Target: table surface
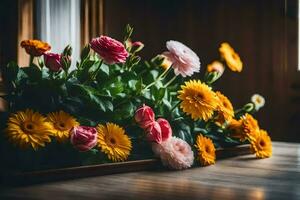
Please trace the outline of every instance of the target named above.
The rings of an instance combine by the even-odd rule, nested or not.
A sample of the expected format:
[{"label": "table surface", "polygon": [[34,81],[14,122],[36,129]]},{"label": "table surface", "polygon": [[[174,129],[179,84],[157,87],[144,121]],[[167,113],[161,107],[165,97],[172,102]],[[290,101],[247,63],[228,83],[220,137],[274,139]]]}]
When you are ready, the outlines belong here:
[{"label": "table surface", "polygon": [[169,199],[173,200],[180,199],[252,199],[300,199],[300,144],[273,142],[273,156],[268,159],[255,159],[253,155],[246,155],[217,161],[216,165],[205,167],[198,167],[181,171],[149,171],[110,175],[86,178],[71,180],[47,183],[36,185],[7,188],[1,191],[0,199],[13,199],[17,198],[34,199],[118,199],[126,200],[133,199],[147,199],[151,200],[160,199]]}]

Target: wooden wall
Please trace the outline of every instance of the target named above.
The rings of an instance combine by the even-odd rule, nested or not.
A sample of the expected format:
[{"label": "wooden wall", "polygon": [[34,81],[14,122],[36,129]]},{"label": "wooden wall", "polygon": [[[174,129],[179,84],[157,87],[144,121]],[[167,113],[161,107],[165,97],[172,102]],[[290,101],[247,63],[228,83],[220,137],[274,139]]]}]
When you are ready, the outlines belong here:
[{"label": "wooden wall", "polygon": [[[193,49],[199,56],[201,60],[203,73],[207,64],[218,57],[218,47],[221,42],[226,41],[230,43],[240,55],[244,63],[244,70],[239,74],[226,70],[224,77],[215,85],[225,94],[230,97],[235,106],[239,107],[250,100],[251,94],[258,93],[264,95],[266,99],[266,106],[256,115],[260,122],[261,126],[269,131],[273,139],[296,142],[300,142],[300,132],[298,128],[300,121],[300,74],[297,70],[298,33],[297,16],[297,0],[160,0],[104,0],[104,19],[99,12],[99,19],[104,20],[104,30],[106,34],[118,39],[122,39],[123,28],[128,22],[135,27],[134,39],[139,40],[145,43],[143,54],[146,58],[150,58],[165,50],[165,42],[171,39],[181,41]],[[0,4],[1,15],[0,38],[0,61],[1,67],[10,60],[15,60],[17,56],[16,47],[18,28],[18,17],[17,13],[18,5],[18,0],[3,0]]]},{"label": "wooden wall", "polygon": [[[250,0],[246,1],[236,0],[148,0],[142,1],[138,0],[110,0],[105,2],[105,33],[116,38],[121,39],[122,30],[126,23],[133,25],[135,29],[134,39],[145,42],[144,56],[150,58],[165,50],[165,41],[172,39],[181,41],[193,49],[199,55],[202,65],[202,72],[205,71],[206,64],[218,57],[218,47],[221,42],[226,41],[230,43],[240,55],[244,63],[244,70],[239,74],[227,70],[221,80],[217,83],[217,87],[230,97],[235,106],[239,107],[250,100],[251,94],[258,93],[264,95],[266,100],[266,106],[256,115],[260,122],[261,127],[267,129],[274,140],[300,141],[300,132],[297,128],[297,124],[300,124],[299,110],[300,100],[292,96],[291,87],[291,77],[297,75],[294,80],[300,79],[300,73],[296,71],[297,67],[297,18],[295,14],[297,4],[292,0]],[[286,1],[290,8],[286,7]]]}]

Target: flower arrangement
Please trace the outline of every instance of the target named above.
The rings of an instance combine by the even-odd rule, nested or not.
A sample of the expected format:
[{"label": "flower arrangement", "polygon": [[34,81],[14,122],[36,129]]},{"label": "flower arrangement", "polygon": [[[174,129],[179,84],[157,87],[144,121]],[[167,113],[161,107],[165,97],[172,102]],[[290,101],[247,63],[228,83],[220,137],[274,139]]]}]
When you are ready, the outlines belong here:
[{"label": "flower arrangement", "polygon": [[[95,38],[83,48],[79,61],[72,61],[72,49],[69,45],[60,53],[49,52],[52,47],[45,42],[34,40],[23,41],[21,45],[30,56],[29,66],[20,67],[14,62],[10,62],[3,70],[4,77],[6,82],[8,94],[3,97],[7,100],[9,108],[7,112],[3,114],[2,119],[7,121],[3,125],[3,142],[7,152],[13,152],[23,158],[39,156],[43,163],[68,161],[73,164],[85,164],[123,161],[147,158],[155,156],[159,158],[166,167],[173,169],[185,169],[195,165],[207,166],[216,163],[216,149],[229,147],[247,143],[251,145],[251,149],[257,158],[266,158],[271,156],[272,152],[271,140],[266,131],[261,129],[253,115],[257,111],[264,105],[265,101],[263,97],[257,94],[253,95],[251,102],[239,109],[234,110],[233,106],[228,98],[219,91],[215,90],[213,84],[223,75],[226,65],[232,72],[242,72],[243,64],[239,56],[228,43],[222,43],[219,49],[221,59],[214,61],[208,65],[203,79],[195,79],[193,75],[200,72],[200,60],[195,52],[180,42],[171,40],[166,43],[166,51],[156,56],[150,61],[145,61],[138,55],[145,45],[141,42],[132,42],[133,28],[127,25],[122,43],[105,35]],[[72,62],[76,68],[70,67]]]}]

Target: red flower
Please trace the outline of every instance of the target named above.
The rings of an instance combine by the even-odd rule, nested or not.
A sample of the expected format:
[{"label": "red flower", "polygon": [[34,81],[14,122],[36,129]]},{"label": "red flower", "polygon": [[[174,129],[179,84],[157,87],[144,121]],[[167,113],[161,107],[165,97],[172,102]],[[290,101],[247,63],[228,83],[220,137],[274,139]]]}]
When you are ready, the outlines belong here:
[{"label": "red flower", "polygon": [[96,128],[92,127],[84,126],[77,126],[79,127],[74,127],[71,131],[71,143],[73,144],[75,148],[82,152],[87,151],[93,148],[97,143],[97,132]]},{"label": "red flower", "polygon": [[151,107],[147,106],[145,104],[137,110],[135,114],[135,121],[139,124],[141,128],[146,129],[155,119],[155,115]]},{"label": "red flower", "polygon": [[95,52],[99,54],[102,59],[103,59],[105,63],[110,64],[121,63],[125,63],[126,59],[129,55],[124,46],[122,43],[116,40],[106,36],[100,36],[100,37],[92,39],[92,41],[90,43],[91,47]]}]

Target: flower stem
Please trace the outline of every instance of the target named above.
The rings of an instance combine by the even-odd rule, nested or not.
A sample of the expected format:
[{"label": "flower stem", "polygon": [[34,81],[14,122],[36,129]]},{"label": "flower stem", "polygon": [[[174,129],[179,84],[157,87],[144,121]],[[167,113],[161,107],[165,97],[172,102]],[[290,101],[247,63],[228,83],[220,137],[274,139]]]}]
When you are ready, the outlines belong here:
[{"label": "flower stem", "polygon": [[170,71],[171,67],[170,67],[166,70],[155,80],[144,88],[144,90],[146,90],[150,88],[150,87],[154,85],[159,81],[165,78],[165,77],[168,73]]},{"label": "flower stem", "polygon": [[172,79],[167,82],[164,86],[164,88],[168,87],[177,77],[178,76],[174,76]]},{"label": "flower stem", "polygon": [[171,114],[175,109],[181,102],[182,101],[178,101],[172,108],[170,111]]},{"label": "flower stem", "polygon": [[33,62],[34,58],[34,56],[30,55],[29,64],[29,66],[31,66]]},{"label": "flower stem", "polygon": [[96,77],[103,63],[103,60],[101,60],[98,67],[95,71],[92,76],[92,80],[94,80]]}]

